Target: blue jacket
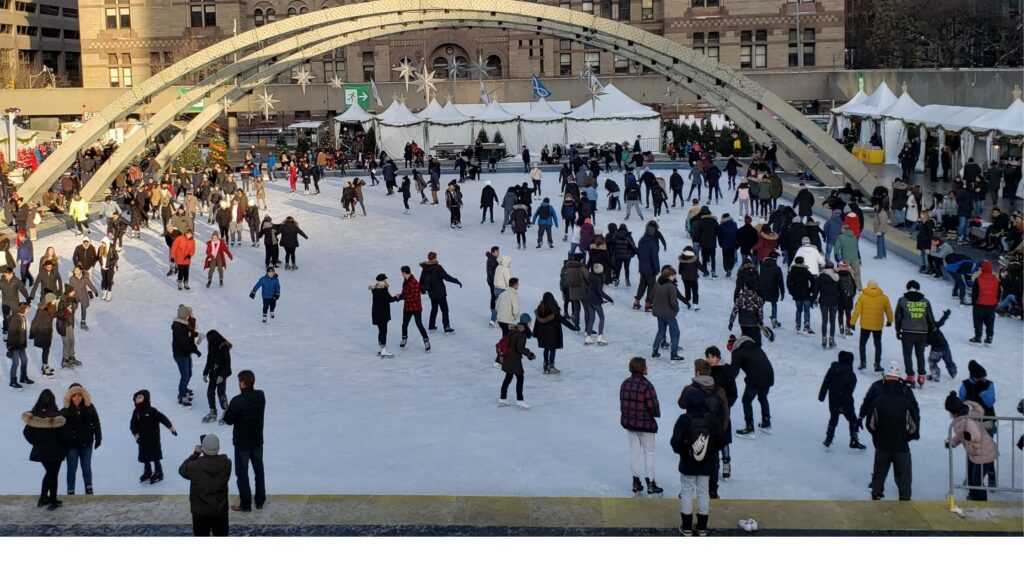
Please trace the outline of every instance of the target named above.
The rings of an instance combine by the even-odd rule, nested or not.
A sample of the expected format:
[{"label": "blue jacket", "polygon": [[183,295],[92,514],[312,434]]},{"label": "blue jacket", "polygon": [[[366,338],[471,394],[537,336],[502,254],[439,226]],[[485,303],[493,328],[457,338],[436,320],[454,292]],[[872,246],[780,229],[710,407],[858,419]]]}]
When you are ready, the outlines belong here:
[{"label": "blue jacket", "polygon": [[833,210],[830,218],[826,223],[824,229],[824,237],[826,244],[834,244],[842,230],[842,213],[837,210]]},{"label": "blue jacket", "polygon": [[276,299],[280,297],[280,284],[279,279],[276,275],[272,278],[266,275],[258,280],[250,292],[254,295],[257,289],[261,289],[261,295],[264,300],[271,299]]},{"label": "blue jacket", "polygon": [[637,254],[640,274],[649,274],[654,275],[660,273],[659,248],[659,242],[657,236],[648,230],[641,238],[637,246]]},{"label": "blue jacket", "polygon": [[[543,226],[552,226],[556,228],[559,226],[559,223],[556,211],[551,205],[549,200],[545,199],[540,207],[535,211],[533,221],[534,225],[538,223]],[[546,217],[541,217],[542,212],[545,212],[549,215]]]},{"label": "blue jacket", "polygon": [[984,378],[978,380],[970,379],[964,380],[959,388],[958,396],[961,401],[972,400],[977,401],[978,399],[987,412],[991,411],[994,407],[996,396],[995,384]]},{"label": "blue jacket", "polygon": [[17,250],[17,254],[16,258],[18,262],[33,262],[33,245],[31,240],[26,236]]},{"label": "blue jacket", "polygon": [[718,244],[723,250],[734,251],[737,247],[737,238],[736,238],[738,229],[735,221],[730,219],[723,222],[721,222],[718,228]]}]

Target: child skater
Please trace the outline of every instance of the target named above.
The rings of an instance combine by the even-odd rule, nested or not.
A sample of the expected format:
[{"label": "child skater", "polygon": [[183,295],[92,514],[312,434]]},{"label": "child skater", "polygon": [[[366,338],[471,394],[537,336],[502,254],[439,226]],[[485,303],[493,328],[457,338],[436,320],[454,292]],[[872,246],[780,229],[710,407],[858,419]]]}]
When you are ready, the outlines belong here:
[{"label": "child skater", "polygon": [[280,282],[273,266],[269,266],[265,275],[258,280],[250,292],[250,298],[255,299],[256,292],[260,289],[263,304],[262,309],[262,322],[266,324],[268,311],[272,320],[275,316],[276,304],[280,296]]},{"label": "child skater", "polygon": [[143,389],[134,394],[133,399],[135,407],[131,418],[130,429],[138,445],[138,461],[144,464],[144,472],[139,481],[155,484],[163,480],[161,439],[159,425],[163,425],[171,431],[172,435],[177,436],[177,431],[168,418],[162,412],[151,406],[149,390]]}]

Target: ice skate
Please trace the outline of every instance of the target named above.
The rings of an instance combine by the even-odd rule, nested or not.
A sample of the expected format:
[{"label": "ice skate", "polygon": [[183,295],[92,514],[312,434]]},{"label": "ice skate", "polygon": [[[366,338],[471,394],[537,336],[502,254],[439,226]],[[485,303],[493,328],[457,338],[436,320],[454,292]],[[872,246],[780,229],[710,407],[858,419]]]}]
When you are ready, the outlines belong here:
[{"label": "ice skate", "polygon": [[228,400],[226,394],[218,393],[218,401],[222,411],[227,411]]},{"label": "ice skate", "polygon": [[604,346],[608,344],[607,340],[603,334],[597,336],[596,343],[601,346]]},{"label": "ice skate", "polygon": [[9,384],[10,387],[16,389],[21,389],[24,387],[16,381],[12,380]]},{"label": "ice skate", "polygon": [[771,434],[771,421],[766,419],[761,422],[758,426],[762,433]]},{"label": "ice skate", "polygon": [[643,494],[644,488],[641,482],[639,477],[633,475],[632,480],[632,489],[634,496],[639,496]]},{"label": "ice skate", "polygon": [[88,331],[89,329],[87,324],[86,321],[82,320],[80,323],[80,328],[85,331]]},{"label": "ice skate", "polygon": [[156,484],[160,482],[165,478],[162,472],[155,472],[149,480],[150,485]]},{"label": "ice skate", "polygon": [[753,439],[755,436],[755,431],[752,425],[748,425],[743,428],[735,432],[741,438]]},{"label": "ice skate", "polygon": [[270,313],[270,318],[273,319],[275,318],[275,313],[276,312],[272,311]]},{"label": "ice skate", "polygon": [[139,481],[140,483],[144,483],[149,481],[151,479],[152,475],[151,471],[147,470],[140,476]]},{"label": "ice skate", "polygon": [[400,348],[404,348],[406,346],[407,342],[407,338],[404,336],[403,336],[400,342]]},{"label": "ice skate", "polygon": [[560,374],[560,370],[553,364],[549,366],[549,373],[553,375],[555,375]]},{"label": "ice skate", "polygon": [[595,341],[592,336],[588,334],[585,338],[584,343],[584,345],[590,345],[594,344]]},{"label": "ice skate", "polygon": [[722,467],[722,478],[727,479],[731,478],[731,462],[723,462]]},{"label": "ice skate", "polygon": [[521,400],[517,400],[515,403],[516,407],[522,410],[527,410],[531,408],[531,405]]},{"label": "ice skate", "polygon": [[211,423],[217,420],[217,414],[216,410],[211,410],[207,415],[203,417],[202,422],[205,423]]},{"label": "ice skate", "polygon": [[828,348],[828,340],[824,335],[821,340],[821,346],[824,350]]},{"label": "ice skate", "polygon": [[836,347],[836,343],[834,337],[830,337],[828,340],[828,348],[833,349]]},{"label": "ice skate", "polygon": [[22,377],[19,381],[20,384],[24,384],[29,385],[36,383],[34,382],[36,381],[32,380],[26,376],[27,377]]},{"label": "ice skate", "polygon": [[378,351],[378,356],[382,358],[389,358],[393,357],[393,354],[386,349],[386,347],[381,347],[379,353]]},{"label": "ice skate", "polygon": [[866,446],[860,443],[857,438],[852,438],[849,444],[849,448],[859,450],[865,450]]},{"label": "ice skate", "polygon": [[499,398],[497,402],[498,407],[506,407],[511,406],[511,402],[507,399],[501,398]]},{"label": "ice skate", "polygon": [[262,323],[267,323],[267,316],[268,315],[264,314],[262,316]]},{"label": "ice skate", "polygon": [[431,345],[429,339],[424,339],[424,346],[425,352],[430,352],[431,348]]},{"label": "ice skate", "polygon": [[446,334],[451,334],[455,333],[455,330],[453,328],[449,327],[445,327],[442,331]]},{"label": "ice skate", "polygon": [[673,355],[669,358],[671,362],[680,362],[684,361],[684,357],[680,355]]},{"label": "ice skate", "polygon": [[665,491],[657,485],[655,481],[648,478],[645,478],[647,489],[647,495],[660,495]]}]

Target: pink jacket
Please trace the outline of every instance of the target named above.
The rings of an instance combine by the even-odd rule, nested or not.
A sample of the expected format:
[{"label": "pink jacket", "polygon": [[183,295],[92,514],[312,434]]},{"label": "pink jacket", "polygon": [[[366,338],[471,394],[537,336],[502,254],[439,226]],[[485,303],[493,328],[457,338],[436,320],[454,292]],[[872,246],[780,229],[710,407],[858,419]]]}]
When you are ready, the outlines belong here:
[{"label": "pink jacket", "polygon": [[[997,456],[997,447],[993,439],[980,422],[967,416],[959,416],[954,419],[952,427],[953,436],[949,440],[950,446],[955,447],[963,443],[969,462],[976,464],[986,464],[994,462]],[[964,438],[965,431],[970,435],[970,441]]]}]

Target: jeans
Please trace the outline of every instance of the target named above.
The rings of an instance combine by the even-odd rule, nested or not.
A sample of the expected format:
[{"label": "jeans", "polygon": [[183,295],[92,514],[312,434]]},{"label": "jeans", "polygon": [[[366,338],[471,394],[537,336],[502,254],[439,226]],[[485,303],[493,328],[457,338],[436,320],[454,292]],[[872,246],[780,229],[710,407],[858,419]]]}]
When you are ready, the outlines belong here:
[{"label": "jeans", "polygon": [[516,380],[516,393],[517,401],[523,402],[524,398],[523,394],[524,380],[524,373],[520,372],[516,373],[506,372],[500,391],[500,398],[503,400],[507,399],[507,392],[513,378]]},{"label": "jeans", "polygon": [[640,205],[639,201],[626,201],[626,214],[624,220],[628,220],[631,213],[634,209],[641,220],[645,219],[644,218]]},{"label": "jeans", "polygon": [[[798,301],[794,301],[796,306],[795,324],[794,328],[798,331],[801,326],[810,329],[810,319],[811,301]],[[801,322],[801,318],[803,318],[803,322]]]},{"label": "jeans", "polygon": [[828,337],[834,339],[835,333],[837,314],[838,316],[838,307],[834,305],[823,304],[819,304],[819,308],[821,319],[821,334],[823,338]]},{"label": "jeans", "polygon": [[180,376],[178,388],[178,397],[179,399],[187,395],[188,385],[192,376],[192,364],[191,355],[185,355],[181,356],[177,355],[173,357],[178,368]]},{"label": "jeans", "polygon": [[11,357],[10,381],[15,382],[18,376],[23,381],[28,380],[27,373],[27,354],[25,348],[10,349]]},{"label": "jeans", "polygon": [[884,497],[884,489],[890,466],[893,466],[895,481],[898,489],[899,501],[911,501],[912,471],[911,452],[891,452],[876,448],[875,452],[871,485],[872,496],[878,498]]},{"label": "jeans", "polygon": [[491,314],[490,318],[492,322],[496,321],[496,302],[501,293],[506,290],[503,288],[493,288],[493,295],[491,301]]},{"label": "jeans", "polygon": [[277,298],[263,298],[262,301],[262,315],[265,317],[269,310],[272,315],[276,310],[276,306]]},{"label": "jeans", "polygon": [[958,239],[962,241],[966,241],[967,237],[968,223],[968,216],[959,216],[958,221],[958,231],[957,235]]},{"label": "jeans", "polygon": [[745,385],[742,397],[742,404],[745,422],[748,428],[753,428],[753,408],[752,403],[754,398],[757,398],[761,409],[762,423],[770,423],[770,408],[767,396],[770,388],[758,388],[747,383]]},{"label": "jeans", "polygon": [[876,234],[876,258],[883,259],[887,257],[885,233]]},{"label": "jeans", "polygon": [[[238,491],[240,500],[240,507],[244,510],[251,509],[253,498],[257,508],[261,508],[266,499],[263,458],[263,447],[261,446],[246,451],[235,446],[235,467]],[[249,475],[249,465],[251,461],[255,483],[255,496],[250,492]]]},{"label": "jeans", "polygon": [[651,432],[647,432],[627,430],[631,459],[631,469],[633,477],[655,480],[655,460],[656,434]]},{"label": "jeans", "polygon": [[666,329],[668,330],[671,344],[671,354],[673,357],[678,355],[680,331],[677,319],[673,317],[668,319],[657,318],[658,324],[657,333],[653,345],[653,350],[656,354],[660,349],[662,344],[665,340],[665,335]]},{"label": "jeans", "polygon": [[403,311],[402,336],[403,340],[407,339],[409,320],[415,320],[416,327],[424,340],[428,339],[427,332],[422,323],[422,315],[421,311]]},{"label": "jeans", "polygon": [[548,244],[553,246],[552,233],[552,225],[548,224],[539,224],[537,234],[537,245],[539,248],[542,243],[543,238],[546,233],[547,236]]},{"label": "jeans", "polygon": [[605,316],[603,310],[603,306],[597,305],[584,305],[585,330],[587,335],[592,335],[595,333],[593,329],[595,318],[596,317],[598,321],[598,329],[596,333],[599,335],[603,335],[605,320]]},{"label": "jeans", "polygon": [[831,260],[832,253],[834,249],[834,243],[826,243],[825,248],[825,252],[824,256],[827,262]]},{"label": "jeans", "polygon": [[86,447],[73,448],[68,451],[67,458],[67,491],[69,495],[75,493],[77,471],[79,463],[81,463],[82,475],[86,489],[92,489],[92,478],[91,459],[93,448],[91,445]]},{"label": "jeans", "polygon": [[986,341],[991,341],[994,334],[994,324],[996,307],[990,306],[975,305],[972,310],[974,334],[975,339],[980,339],[982,335],[982,329],[984,326]]},{"label": "jeans", "polygon": [[949,348],[939,349],[932,347],[928,355],[928,368],[929,372],[933,377],[938,378],[942,375],[939,366],[939,361],[944,362],[947,370],[951,378],[955,378],[958,372],[957,367],[953,359],[952,354]]},{"label": "jeans", "polygon": [[763,302],[766,306],[770,304],[771,308],[770,319],[773,320],[777,320],[777,301],[767,301],[767,300]]},{"label": "jeans", "polygon": [[681,474],[680,509],[681,514],[690,516],[693,512],[693,508],[694,498],[697,502],[697,513],[705,516],[709,514],[710,502],[709,484],[710,476],[694,476]]}]

